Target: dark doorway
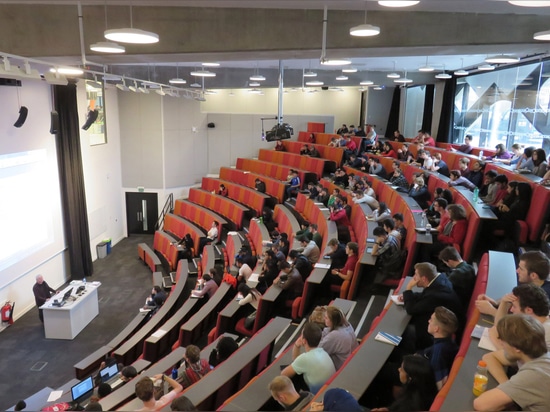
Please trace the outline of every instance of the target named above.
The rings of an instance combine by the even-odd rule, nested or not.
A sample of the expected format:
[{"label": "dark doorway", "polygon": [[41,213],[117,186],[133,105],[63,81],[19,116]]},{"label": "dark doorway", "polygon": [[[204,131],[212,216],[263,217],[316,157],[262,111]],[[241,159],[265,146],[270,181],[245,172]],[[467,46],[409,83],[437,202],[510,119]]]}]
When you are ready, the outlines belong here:
[{"label": "dark doorway", "polygon": [[158,217],[158,197],[157,193],[131,192],[126,192],[126,204],[127,224],[128,236],[135,234],[154,234],[156,222]]}]

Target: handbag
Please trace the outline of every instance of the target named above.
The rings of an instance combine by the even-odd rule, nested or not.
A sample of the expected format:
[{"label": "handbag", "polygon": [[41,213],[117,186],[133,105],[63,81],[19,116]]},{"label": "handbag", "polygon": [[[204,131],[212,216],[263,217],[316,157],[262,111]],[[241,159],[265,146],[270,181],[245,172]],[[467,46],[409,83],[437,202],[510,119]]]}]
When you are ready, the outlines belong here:
[{"label": "handbag", "polygon": [[244,323],[244,327],[248,330],[252,330],[252,329],[254,325],[257,313],[257,311],[254,311],[246,317]]}]

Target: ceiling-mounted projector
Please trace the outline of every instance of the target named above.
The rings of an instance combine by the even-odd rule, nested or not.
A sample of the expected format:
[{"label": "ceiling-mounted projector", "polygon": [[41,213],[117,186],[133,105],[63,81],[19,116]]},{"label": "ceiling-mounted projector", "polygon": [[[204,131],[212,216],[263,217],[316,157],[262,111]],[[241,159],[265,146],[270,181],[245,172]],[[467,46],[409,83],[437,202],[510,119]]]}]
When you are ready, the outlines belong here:
[{"label": "ceiling-mounted projector", "polygon": [[293,134],[293,129],[290,125],[286,123],[281,123],[283,124],[278,124],[274,126],[271,130],[267,132],[265,137],[268,142],[279,140],[290,139]]}]

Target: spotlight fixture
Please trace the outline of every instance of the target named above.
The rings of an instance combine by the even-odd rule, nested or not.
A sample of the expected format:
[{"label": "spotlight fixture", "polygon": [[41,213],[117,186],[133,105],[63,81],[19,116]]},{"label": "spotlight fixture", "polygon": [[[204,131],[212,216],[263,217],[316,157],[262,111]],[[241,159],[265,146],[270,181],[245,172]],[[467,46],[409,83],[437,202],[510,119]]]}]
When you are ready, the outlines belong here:
[{"label": "spotlight fixture", "polygon": [[262,91],[260,89],[254,88],[247,91],[250,93],[253,94],[262,94]]},{"label": "spotlight fixture", "polygon": [[323,86],[324,84],[324,82],[316,80],[312,81],[310,81],[306,82],[306,85],[309,86]]},{"label": "spotlight fixture", "polygon": [[344,73],[355,73],[359,70],[355,67],[349,67],[347,68],[343,68],[342,71]]},{"label": "spotlight fixture", "polygon": [[336,79],[338,81],[344,81],[348,80],[348,77],[344,75],[339,75],[341,76],[337,76]]},{"label": "spotlight fixture", "polygon": [[351,61],[346,59],[328,59],[324,58],[320,60],[320,64],[327,66],[336,66],[347,65],[351,64]]},{"label": "spotlight fixture", "polygon": [[334,92],[342,92],[345,90],[339,87],[329,87],[328,90]]},{"label": "spotlight fixture", "polygon": [[495,64],[501,64],[516,63],[520,61],[520,58],[516,56],[512,55],[509,55],[501,54],[499,55],[491,56],[486,58],[485,61],[486,63]]},{"label": "spotlight fixture", "polygon": [[125,91],[130,91],[130,88],[126,86],[124,77],[123,79],[122,77],[122,83],[117,84],[116,87],[117,88],[120,90]]},{"label": "spotlight fixture", "polygon": [[113,42],[98,42],[91,45],[90,48],[93,51],[103,53],[124,53],[125,51],[125,47]]},{"label": "spotlight fixture", "polygon": [[192,71],[190,74],[193,76],[200,77],[215,77],[216,75],[217,74],[206,70],[201,69],[201,70]]},{"label": "spotlight fixture", "polygon": [[195,82],[191,84],[190,83],[190,87],[195,88],[200,88],[202,87],[201,84],[200,84],[196,82]]},{"label": "spotlight fixture", "polygon": [[133,92],[138,92],[137,80],[136,82],[134,79],[134,85],[132,85],[128,86],[128,89]]},{"label": "spotlight fixture", "polygon": [[388,0],[386,1],[378,1],[378,4],[385,7],[391,7],[395,8],[404,7],[408,7],[413,6],[419,3],[421,1],[415,1],[395,0]]},{"label": "spotlight fixture", "polygon": [[535,0],[531,1],[527,0],[519,0],[517,1],[508,1],[508,4],[509,3],[516,6],[527,7],[549,7],[550,5],[550,1],[539,1]]},{"label": "spotlight fixture", "polygon": [[[155,90],[155,92],[161,96],[165,96],[166,94],[166,93],[163,89],[161,85],[160,89]],[[118,88],[118,85],[117,86]]]},{"label": "spotlight fixture", "polygon": [[138,88],[139,91],[144,94],[149,94],[150,92],[146,85],[147,84],[142,84],[142,86]]},{"label": "spotlight fixture", "polygon": [[479,65],[477,69],[481,71],[490,71],[494,70],[495,67],[491,65],[487,64]]},{"label": "spotlight fixture", "polygon": [[384,88],[384,86],[377,86],[373,87],[373,90],[383,90]]},{"label": "spotlight fixture", "polygon": [[217,92],[213,90],[205,90],[204,93],[206,95],[213,95],[217,94]]},{"label": "spotlight fixture", "polygon": [[204,62],[203,61],[202,66],[207,67],[219,67],[220,65],[220,63],[216,62]]},{"label": "spotlight fixture", "polygon": [[535,40],[544,41],[550,41],[550,30],[545,30],[547,31],[543,31],[534,33],[533,37]]}]

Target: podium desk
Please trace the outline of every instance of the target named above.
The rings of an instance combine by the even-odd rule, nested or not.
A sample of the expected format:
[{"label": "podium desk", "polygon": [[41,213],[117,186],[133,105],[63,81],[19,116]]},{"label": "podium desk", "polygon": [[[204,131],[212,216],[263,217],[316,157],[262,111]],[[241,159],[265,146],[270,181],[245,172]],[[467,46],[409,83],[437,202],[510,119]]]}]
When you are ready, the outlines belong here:
[{"label": "podium desk", "polygon": [[[71,285],[66,288],[53,297],[39,308],[43,310],[45,335],[46,339],[53,339],[72,340],[98,315],[99,311],[97,290],[99,286],[89,283],[85,284],[82,282],[71,282]],[[63,306],[59,307],[53,305],[54,300],[61,301],[63,295],[72,289],[71,296]],[[85,286],[84,292],[76,293],[78,287]]]}]

